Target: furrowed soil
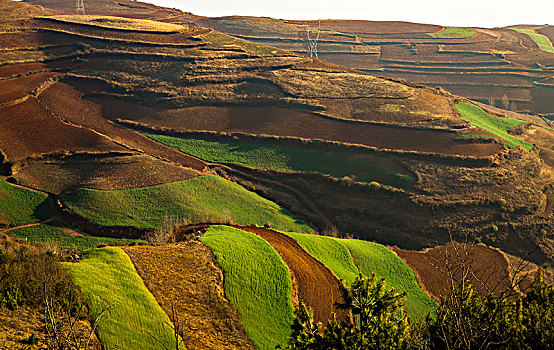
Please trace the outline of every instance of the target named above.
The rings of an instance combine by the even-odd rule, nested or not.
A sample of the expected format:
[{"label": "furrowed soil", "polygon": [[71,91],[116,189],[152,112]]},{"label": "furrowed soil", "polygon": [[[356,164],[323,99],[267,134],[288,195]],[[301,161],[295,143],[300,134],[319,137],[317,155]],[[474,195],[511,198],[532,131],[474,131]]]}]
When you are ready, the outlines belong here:
[{"label": "furrowed soil", "polygon": [[82,99],[83,94],[79,88],[89,92],[94,88],[94,84],[88,84],[85,82],[70,80],[74,86],[68,84],[64,82],[60,82],[52,86],[40,95],[40,101],[46,105],[56,115],[62,116],[70,122],[106,136],[108,138],[132,151],[137,151],[148,154],[154,157],[165,159],[175,164],[192,168],[196,170],[202,170],[205,166],[203,162],[193,157],[191,157],[172,148],[156,142],[141,134],[133,131],[115,126],[102,117],[100,106],[92,102]]},{"label": "furrowed soil", "polygon": [[234,226],[234,227],[257,235],[264,239],[273,246],[283,259],[291,272],[293,283],[296,287],[297,291],[298,299],[314,310],[314,322],[321,322],[325,325],[332,317],[333,312],[337,314],[337,321],[345,321],[348,317],[348,313],[344,310],[338,309],[334,304],[344,302],[341,290],[343,288],[338,280],[328,268],[305,251],[294,239],[276,231],[253,227]]},{"label": "furrowed soil", "polygon": [[452,274],[456,280],[461,281],[461,274],[460,263],[461,259],[467,259],[470,270],[476,275],[468,277],[471,283],[482,296],[489,292],[500,293],[510,287],[511,279],[510,267],[505,257],[498,251],[483,245],[456,244],[455,249],[453,245],[440,246],[420,251],[410,251],[397,248],[393,249],[412,269],[415,273],[419,283],[426,292],[437,301],[448,294],[451,286],[451,282],[448,276],[448,265],[452,266]]},{"label": "furrowed soil", "polygon": [[[495,143],[470,143],[462,142],[456,138],[456,133],[437,130],[430,130],[377,125],[366,123],[355,123],[329,119],[297,111],[274,107],[262,108],[227,107],[191,107],[167,112],[159,118],[150,117],[141,121],[153,126],[173,127],[177,130],[196,131],[240,132],[252,134],[261,134],[337,141],[385,149],[426,152],[453,155],[463,155],[481,157],[489,156],[497,153],[503,149],[502,145]],[[113,117],[122,115],[112,110],[107,114]]]},{"label": "furrowed soil", "polygon": [[172,245],[123,247],[124,251],[128,254],[145,284],[169,316],[173,307],[184,328],[184,344],[189,350],[218,349],[254,349],[243,328],[236,313],[224,298],[223,281],[223,274],[217,266],[212,253],[208,247],[198,241],[189,241]]},{"label": "furrowed soil", "polygon": [[67,151],[85,151],[93,149],[97,152],[122,151],[123,149],[106,138],[91,131],[63,123],[60,119],[54,118],[35,98],[31,98],[17,105],[0,108],[0,146],[9,159],[20,159],[38,154]]}]

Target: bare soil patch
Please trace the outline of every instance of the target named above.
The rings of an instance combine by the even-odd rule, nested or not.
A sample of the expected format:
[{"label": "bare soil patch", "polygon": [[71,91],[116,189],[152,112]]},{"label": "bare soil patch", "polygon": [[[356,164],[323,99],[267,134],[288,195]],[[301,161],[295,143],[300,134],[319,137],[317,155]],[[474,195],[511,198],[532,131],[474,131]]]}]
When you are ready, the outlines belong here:
[{"label": "bare soil patch", "polygon": [[47,72],[48,73],[43,73],[25,76],[18,78],[0,81],[0,104],[20,99],[31,93],[49,79],[57,75],[57,73],[53,73]]},{"label": "bare soil patch", "polygon": [[140,187],[151,186],[188,179],[197,176],[197,172],[191,169],[174,165],[146,155],[118,155],[82,154],[48,158],[44,158],[33,161],[28,161],[21,165],[19,172],[14,176],[20,184],[34,188],[39,188],[48,192],[57,194],[74,190],[81,187],[103,190],[127,189]]},{"label": "bare soil patch", "polygon": [[[479,293],[483,295],[490,291],[498,293],[505,290],[510,286],[510,267],[505,257],[498,251],[483,245],[477,245],[473,246],[465,244],[456,244],[459,253],[458,254],[452,245],[440,246],[422,251],[410,251],[397,248],[392,249],[414,270],[419,283],[430,296],[437,300],[448,293],[450,289],[450,278],[445,274],[446,268],[446,259],[454,266],[458,266],[460,261],[456,254],[465,257],[466,251],[470,258],[470,268],[479,280],[472,276],[469,279]],[[457,280],[461,278],[461,273],[459,269],[454,269],[453,274]]]},{"label": "bare soil patch", "polygon": [[58,152],[85,151],[93,150],[97,152],[122,151],[123,149],[106,138],[86,129],[66,124],[53,116],[44,109],[34,97],[14,106],[0,108],[0,147],[6,154],[9,159],[14,160],[40,154]]},{"label": "bare soil patch", "polygon": [[223,275],[217,265],[209,248],[197,241],[190,241],[172,245],[124,247],[124,251],[128,254],[146,285],[166,312],[170,315],[172,305],[184,327],[184,344],[187,349],[253,349],[253,345],[246,335],[236,312],[230,306],[224,297],[223,282]]},{"label": "bare soil patch", "polygon": [[202,170],[205,166],[203,162],[195,158],[186,155],[170,147],[165,146],[152,140],[141,134],[131,130],[118,127],[107,121],[102,115],[100,105],[82,98],[83,93],[91,92],[90,88],[94,89],[95,85],[80,81],[69,80],[73,85],[63,82],[59,82],[42,93],[39,98],[54,114],[61,116],[68,121],[72,123],[94,131],[104,135],[115,142],[131,150],[147,153],[153,157],[162,158],[179,165],[189,167],[198,170]]},{"label": "bare soil patch", "polygon": [[253,227],[243,227],[235,226],[239,229],[256,234],[264,239],[274,247],[281,256],[289,268],[298,292],[298,299],[314,310],[314,320],[325,325],[331,318],[333,313],[337,313],[337,321],[347,320],[348,314],[345,310],[341,310],[336,307],[336,303],[340,303],[344,302],[341,290],[341,284],[329,269],[309,254],[293,239],[281,233],[271,230]]}]

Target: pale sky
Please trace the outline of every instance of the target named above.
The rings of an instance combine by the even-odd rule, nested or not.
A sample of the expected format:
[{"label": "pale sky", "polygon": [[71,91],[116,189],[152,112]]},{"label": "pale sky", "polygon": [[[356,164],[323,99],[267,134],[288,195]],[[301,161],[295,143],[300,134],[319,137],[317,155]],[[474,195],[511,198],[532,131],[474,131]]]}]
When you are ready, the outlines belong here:
[{"label": "pale sky", "polygon": [[236,15],[259,16],[287,19],[350,19],[373,20],[395,20],[444,25],[457,26],[498,27],[520,24],[549,24],[554,25],[554,0],[461,0],[455,1],[447,0],[340,0],[326,1],[304,0],[141,0],[165,7],[173,7],[199,15],[212,17]]}]

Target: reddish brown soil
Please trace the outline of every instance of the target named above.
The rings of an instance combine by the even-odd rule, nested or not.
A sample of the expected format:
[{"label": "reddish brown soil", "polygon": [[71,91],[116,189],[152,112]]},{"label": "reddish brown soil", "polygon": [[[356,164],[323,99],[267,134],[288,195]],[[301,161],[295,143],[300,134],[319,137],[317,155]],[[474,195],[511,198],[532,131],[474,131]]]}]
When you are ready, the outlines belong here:
[{"label": "reddish brown soil", "polygon": [[[133,131],[115,126],[102,117],[100,106],[92,102],[82,99],[82,93],[74,87],[66,83],[59,82],[42,93],[39,98],[54,114],[61,116],[66,120],[74,124],[93,130],[106,136],[115,142],[131,150],[137,150],[158,158],[162,158],[179,165],[189,167],[198,170],[202,170],[205,166],[203,162],[197,159],[184,154],[170,147],[165,146],[152,140],[141,134]],[[85,83],[77,82],[73,82],[76,87],[85,90],[91,88]]]},{"label": "reddish brown soil", "polygon": [[82,187],[103,190],[125,189],[157,185],[165,183],[184,180],[197,176],[198,172],[188,168],[177,166],[145,155],[115,156],[104,157],[87,154],[64,157],[57,159],[50,159],[37,162],[26,162],[14,177],[23,185],[56,194]]},{"label": "reddish brown soil", "polygon": [[[373,21],[349,20],[325,20],[321,22],[321,28],[347,33],[373,33],[377,34],[398,33],[421,33],[434,32],[440,30],[442,26],[423,24],[394,21],[381,21],[377,22]],[[317,22],[311,21],[307,21],[312,25],[317,25]],[[307,23],[298,21],[297,23]]]},{"label": "reddish brown soil", "polygon": [[169,316],[173,306],[184,328],[184,344],[189,350],[220,349],[254,349],[244,330],[237,314],[224,298],[223,283],[223,274],[217,266],[210,249],[198,241],[190,241],[172,245],[124,247],[124,251],[129,255],[145,284]]},{"label": "reddish brown soil", "polygon": [[58,45],[69,44],[75,42],[75,39],[64,34],[58,33],[30,32],[9,32],[5,33],[0,33],[0,48],[36,48],[51,45]]},{"label": "reddish brown soil", "polygon": [[[410,251],[397,248],[393,249],[414,271],[420,285],[436,300],[445,295],[449,292],[451,282],[447,272],[447,260],[454,266],[453,275],[456,280],[461,280],[461,274],[459,266],[461,260],[452,245],[434,247],[423,251]],[[456,244],[460,258],[469,256],[470,271],[478,277],[467,276],[479,293],[485,294],[489,291],[499,293],[509,288],[511,282],[510,267],[505,257],[498,251],[482,245],[471,246],[464,244]]]},{"label": "reddish brown soil", "polygon": [[334,304],[343,302],[341,288],[341,284],[328,268],[309,254],[293,239],[281,233],[271,230],[253,227],[245,227],[235,226],[239,229],[256,234],[264,239],[274,247],[281,256],[289,268],[295,284],[297,288],[298,299],[314,310],[314,321],[326,324],[331,318],[333,313],[337,313],[337,320],[341,321],[346,319],[348,315],[346,311],[338,309]]},{"label": "reddish brown soil", "polygon": [[56,76],[58,73],[52,73],[48,72],[44,73],[35,74],[18,78],[5,80],[0,81],[0,104],[15,100],[20,99],[27,95],[31,93],[50,78]]},{"label": "reddish brown soil", "polygon": [[39,154],[56,152],[87,151],[104,152],[125,150],[102,136],[85,129],[65,124],[46,111],[35,98],[30,98],[24,102],[13,106],[0,108],[0,147],[11,160],[19,159]]},{"label": "reddish brown soil", "polygon": [[31,63],[12,65],[8,65],[0,66],[0,78],[2,78],[25,73],[39,71],[56,69],[68,67],[71,65],[71,60],[67,59],[61,59],[63,60],[48,61],[50,62]]},{"label": "reddish brown soil", "polygon": [[315,116],[310,114],[276,107],[260,108],[230,107],[194,107],[164,112],[157,116],[153,114],[140,116],[124,107],[117,108],[116,104],[105,105],[104,113],[109,117],[116,118],[124,116],[154,126],[160,126],[183,130],[201,131],[210,130],[222,132],[241,132],[253,134],[260,134],[330,140],[363,145],[384,149],[438,153],[452,155],[487,156],[497,153],[504,148],[500,145],[493,143],[467,143],[456,139],[456,134],[441,131],[394,127],[338,121]]}]

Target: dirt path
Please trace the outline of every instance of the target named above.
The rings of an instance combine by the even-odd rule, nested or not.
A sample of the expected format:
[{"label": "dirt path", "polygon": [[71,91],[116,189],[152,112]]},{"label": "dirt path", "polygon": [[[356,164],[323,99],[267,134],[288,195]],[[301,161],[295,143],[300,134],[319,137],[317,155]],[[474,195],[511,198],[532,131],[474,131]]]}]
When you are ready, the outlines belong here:
[{"label": "dirt path", "polygon": [[145,284],[165,311],[170,315],[173,306],[184,328],[184,344],[188,350],[221,349],[254,349],[241,324],[238,315],[224,298],[223,283],[223,274],[217,266],[210,249],[198,241],[188,241],[179,243],[160,246],[121,247],[130,257],[138,272]]},{"label": "dirt path", "polygon": [[256,234],[264,239],[274,247],[283,259],[289,268],[296,284],[298,299],[313,309],[314,313],[314,321],[321,322],[325,325],[332,316],[333,312],[337,314],[337,320],[344,321],[348,317],[348,313],[344,310],[338,309],[334,304],[343,302],[340,282],[324,265],[309,254],[293,239],[281,233],[271,230],[260,228],[251,227],[233,226],[239,229]]}]

